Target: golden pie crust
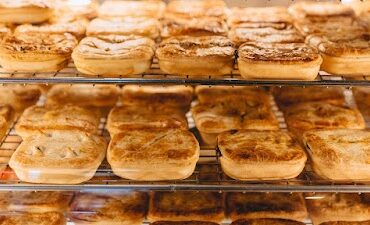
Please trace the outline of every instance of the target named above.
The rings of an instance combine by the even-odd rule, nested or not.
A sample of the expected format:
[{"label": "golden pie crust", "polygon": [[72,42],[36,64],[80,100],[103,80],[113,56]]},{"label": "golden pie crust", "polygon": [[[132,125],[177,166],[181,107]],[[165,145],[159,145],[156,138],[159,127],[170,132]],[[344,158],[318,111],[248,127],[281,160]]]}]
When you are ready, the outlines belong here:
[{"label": "golden pie crust", "polygon": [[364,116],[365,120],[370,121],[370,88],[366,87],[356,87],[352,89],[354,98],[355,98],[357,107],[358,107],[363,116]]},{"label": "golden pie crust", "polygon": [[350,6],[343,4],[339,2],[311,2],[305,1],[307,2],[299,2],[291,5],[288,9],[289,13],[294,17],[297,19],[301,18],[318,17],[323,17],[344,16],[348,16],[350,17],[355,15],[354,11]]},{"label": "golden pie crust", "polygon": [[80,1],[58,0],[60,1],[55,2],[55,7],[53,15],[49,22],[54,23],[62,22],[63,20],[65,23],[67,17],[74,18],[74,20],[81,19],[85,19],[89,20],[93,19],[97,16],[97,12],[99,4],[96,0],[82,1],[81,1]]},{"label": "golden pie crust", "polygon": [[231,225],[302,225],[305,223],[301,222],[292,220],[280,219],[262,219],[258,218],[256,219],[243,219],[237,220],[231,223]]},{"label": "golden pie crust", "polygon": [[53,34],[41,33],[37,35],[25,33],[14,35],[9,35],[4,38],[0,45],[0,63],[5,70],[12,71],[39,72],[55,72],[67,66],[71,54],[73,50],[77,45],[77,39],[72,35],[67,33],[63,34]]},{"label": "golden pie crust", "polygon": [[221,223],[224,218],[224,197],[222,193],[214,192],[191,192],[180,191],[176,192],[155,192],[151,193],[148,215],[148,219],[150,222],[163,221],[199,221]]},{"label": "golden pie crust", "polygon": [[146,0],[132,1],[134,0],[120,1],[108,0],[103,3],[98,10],[99,18],[125,17],[142,17],[153,18],[157,19],[162,17],[166,7],[165,3],[161,0]]},{"label": "golden pie crust", "polygon": [[217,225],[217,223],[201,221],[159,221],[155,222],[149,224],[151,225]]},{"label": "golden pie crust", "polygon": [[156,39],[159,35],[160,28],[160,24],[158,20],[152,18],[130,17],[125,17],[123,18],[115,18],[105,19],[99,18],[92,20],[88,26],[86,32],[87,36],[110,35],[137,35],[147,37],[152,39]]},{"label": "golden pie crust", "polygon": [[20,113],[25,109],[37,103],[41,95],[41,91],[39,86],[35,85],[26,85],[26,86],[18,84],[10,84],[12,85],[0,86],[0,104],[4,105],[8,105],[12,107],[17,113]]},{"label": "golden pie crust", "polygon": [[118,134],[113,136],[108,149],[107,159],[112,168],[113,172],[118,176],[128,179],[149,181],[185,179],[192,174],[199,158],[199,145],[193,134],[189,131],[181,129],[151,128],[149,129],[127,129],[123,130]]},{"label": "golden pie crust", "polygon": [[303,43],[266,43],[258,42],[252,43],[246,43],[240,46],[238,52],[238,66],[241,76],[247,79],[280,79],[303,80],[314,80],[318,74],[322,60],[317,50]]},{"label": "golden pie crust", "polygon": [[179,16],[192,18],[197,17],[212,17],[225,18],[226,14],[226,3],[222,0],[171,0],[167,6],[166,12]]},{"label": "golden pie crust", "polygon": [[351,194],[347,193],[317,193],[316,195],[307,195],[320,198],[306,199],[307,208],[314,225],[324,224],[324,222],[335,221],[341,221],[345,222],[356,221],[363,221],[370,220],[370,196],[367,194],[361,194],[355,193]]},{"label": "golden pie crust", "polygon": [[304,134],[303,141],[311,158],[313,170],[320,176],[326,179],[344,181],[360,180],[363,181],[370,181],[370,150],[369,146],[370,140],[370,131],[366,130],[323,130],[321,131],[309,131]]},{"label": "golden pie crust", "polygon": [[296,177],[301,173],[305,166],[307,157],[304,151],[297,142],[296,143],[289,133],[282,131],[246,131],[241,130],[237,131],[230,131],[222,133],[218,136],[218,147],[222,154],[220,160],[223,171],[229,176],[238,180],[265,180],[288,179]]},{"label": "golden pie crust", "polygon": [[148,196],[144,193],[136,192],[129,192],[125,193],[96,194],[90,193],[78,193],[75,197],[71,205],[71,211],[70,216],[73,223],[77,225],[83,225],[87,224],[96,225],[102,224],[119,225],[126,224],[139,225],[143,222],[147,209]]},{"label": "golden pie crust", "polygon": [[308,216],[304,198],[301,193],[227,193],[226,198],[226,202],[227,216],[233,221],[240,219],[258,219],[262,218],[271,219],[283,219],[304,222],[307,217]]},{"label": "golden pie crust", "polygon": [[159,61],[160,69],[166,73],[171,74],[196,76],[225,75],[231,74],[233,67],[235,55],[235,49],[233,43],[225,37],[219,36],[204,36],[200,37],[181,36],[165,39],[167,40],[162,41],[156,51],[156,55]]},{"label": "golden pie crust", "polygon": [[97,169],[105,157],[107,145],[106,140],[99,136],[84,132],[70,130],[66,131],[55,130],[50,132],[42,132],[25,138],[16,150],[9,161],[9,165],[14,171],[19,179],[25,182],[34,183],[61,184],[77,184],[87,181],[93,177]]},{"label": "golden pie crust", "polygon": [[115,77],[123,75],[130,75],[141,74],[149,70],[152,63],[152,59],[154,55],[155,42],[149,38],[131,35],[132,36],[108,35],[105,36],[89,37],[84,38],[74,50],[72,56],[77,69],[82,73],[88,75],[99,75],[105,77]]},{"label": "golden pie crust", "polygon": [[22,137],[26,137],[32,135],[41,131],[49,132],[53,130],[78,130],[87,132],[92,133],[97,133],[98,131],[100,120],[100,112],[96,110],[87,109],[79,106],[69,105],[61,105],[57,106],[33,106],[25,110],[16,125],[16,133]]},{"label": "golden pie crust", "polygon": [[0,105],[0,141],[2,141],[6,135],[13,122],[15,115],[14,111],[11,106],[7,105]]},{"label": "golden pie crust", "polygon": [[1,216],[0,219],[0,223],[3,225],[16,225],[20,224],[25,225],[66,225],[66,219],[62,213],[56,212],[47,212],[43,213],[25,213],[10,215]]}]

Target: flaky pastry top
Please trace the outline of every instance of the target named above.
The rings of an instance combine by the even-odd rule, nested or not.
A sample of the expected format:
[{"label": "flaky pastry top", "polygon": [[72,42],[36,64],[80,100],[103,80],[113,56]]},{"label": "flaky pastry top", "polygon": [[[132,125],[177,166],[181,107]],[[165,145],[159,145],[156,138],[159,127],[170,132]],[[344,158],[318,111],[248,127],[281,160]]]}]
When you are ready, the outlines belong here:
[{"label": "flaky pastry top", "polygon": [[307,2],[299,2],[292,5],[288,8],[289,13],[291,13],[294,17],[299,18],[309,17],[314,16],[322,17],[329,16],[354,16],[355,14],[354,10],[348,5],[342,4],[338,2],[309,2],[305,1]]},{"label": "flaky pastry top", "polygon": [[75,49],[73,54],[76,54],[81,57],[86,58],[120,58],[131,59],[135,58],[142,59],[151,59],[154,54],[155,42],[149,38],[138,36],[132,35],[128,36],[112,35],[103,35],[95,37],[87,37],[83,39]]},{"label": "flaky pastry top", "polygon": [[228,38],[220,36],[208,36],[198,37],[182,36],[177,37],[173,37],[162,41],[159,47],[156,51],[156,55],[160,58],[181,56],[182,57],[213,57],[211,56],[220,57],[233,57],[235,53],[235,49],[233,44]]},{"label": "flaky pastry top", "polygon": [[172,0],[167,6],[166,11],[167,13],[171,13],[186,17],[201,17],[205,16],[220,17],[224,17],[225,15],[226,9],[226,5],[224,1],[222,0]]},{"label": "flaky pastry top", "polygon": [[110,0],[104,2],[100,7],[98,13],[100,18],[121,17],[125,17],[130,16],[137,17],[158,18],[162,17],[165,9],[165,3],[161,0],[138,0],[140,1],[135,0],[119,1]]},{"label": "flaky pastry top", "polygon": [[23,34],[11,35],[5,36],[3,40],[0,45],[0,51],[4,51],[12,53],[26,53],[53,54],[57,54],[66,55],[71,54],[73,50],[76,46],[77,42],[76,38],[72,35],[67,33],[63,34],[40,34],[36,35],[32,34],[22,33]]},{"label": "flaky pastry top", "polygon": [[301,161],[306,159],[306,154],[296,141],[295,142],[289,133],[281,131],[241,131],[230,131],[222,133],[218,137],[218,146],[222,154],[222,156],[237,163],[266,163],[270,162],[274,163],[279,162],[292,162]]},{"label": "flaky pastry top", "polygon": [[239,55],[239,59],[244,60],[267,61],[293,62],[309,62],[317,60],[320,57],[317,50],[303,43],[251,43],[253,42],[241,45],[238,51]]},{"label": "flaky pastry top", "polygon": [[17,8],[30,7],[47,8],[51,8],[52,6],[51,1],[49,0],[4,0],[0,1],[0,8]]},{"label": "flaky pastry top", "polygon": [[257,23],[261,22],[278,23],[293,23],[292,18],[289,14],[286,8],[274,6],[275,7],[258,7],[236,8],[232,8],[228,14],[228,17],[227,21],[230,26],[237,26],[240,24],[248,22],[253,22]]}]

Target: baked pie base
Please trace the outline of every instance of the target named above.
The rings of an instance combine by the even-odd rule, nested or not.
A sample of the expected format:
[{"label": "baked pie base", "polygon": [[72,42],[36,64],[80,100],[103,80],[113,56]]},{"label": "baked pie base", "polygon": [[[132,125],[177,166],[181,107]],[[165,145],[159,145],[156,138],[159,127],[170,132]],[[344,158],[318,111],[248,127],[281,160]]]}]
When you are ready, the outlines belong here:
[{"label": "baked pie base", "polygon": [[331,74],[338,75],[342,75],[348,77],[354,77],[370,75],[370,57],[340,57],[332,56],[325,54],[321,54],[322,58],[323,58],[323,62],[321,65],[321,69]]}]

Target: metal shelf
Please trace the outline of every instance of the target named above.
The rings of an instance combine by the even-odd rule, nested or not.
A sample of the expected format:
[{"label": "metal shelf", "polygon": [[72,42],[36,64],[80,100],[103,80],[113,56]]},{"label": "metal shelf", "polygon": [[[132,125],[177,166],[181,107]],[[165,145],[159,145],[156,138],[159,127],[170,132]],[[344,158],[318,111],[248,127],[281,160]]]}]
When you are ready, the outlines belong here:
[{"label": "metal shelf", "polygon": [[241,77],[237,68],[237,67],[233,70],[232,74],[224,76],[214,76],[197,77],[169,75],[162,72],[159,68],[158,62],[155,58],[150,70],[143,74],[129,77],[103,78],[99,76],[87,76],[78,72],[72,62],[65,68],[55,73],[36,73],[14,72],[8,72],[0,68],[0,84],[18,83],[25,84],[55,84],[59,83],[80,84],[165,84],[201,85],[210,85],[261,86],[343,86],[347,87],[356,86],[370,86],[370,76],[366,77],[364,76],[353,79],[347,79],[342,76],[338,76],[330,75],[324,72],[320,72],[316,80],[312,81],[286,80],[246,80]]},{"label": "metal shelf", "polygon": [[[8,168],[3,172],[0,178],[0,190],[25,190],[29,191],[50,190],[76,191],[119,190],[131,189],[147,191],[150,190],[180,190],[217,191],[226,192],[230,191],[251,192],[353,192],[357,193],[370,192],[370,182],[364,182],[360,183],[352,182],[334,182],[322,179],[313,173],[309,165],[307,166],[302,174],[297,178],[285,180],[267,181],[239,181],[231,179],[224,174],[221,168],[219,160],[220,153],[216,148],[202,145],[201,150],[200,159],[192,176],[184,180],[172,181],[152,182],[134,181],[123,179],[114,175],[108,163],[104,161],[92,179],[82,184],[76,185],[59,185],[31,184],[22,182],[17,178],[12,170]],[[1,161],[5,161],[9,159],[11,154],[18,146],[22,141],[12,128],[0,146],[0,157]],[[275,102],[271,99],[274,111],[279,121],[281,129],[287,129],[281,112],[277,108]],[[105,128],[105,124],[106,118],[101,118],[100,134],[109,139],[109,135]],[[191,130],[198,136],[191,115],[188,114],[189,125]],[[347,97],[350,97],[349,104],[354,104],[352,99],[350,90],[346,90]]]}]

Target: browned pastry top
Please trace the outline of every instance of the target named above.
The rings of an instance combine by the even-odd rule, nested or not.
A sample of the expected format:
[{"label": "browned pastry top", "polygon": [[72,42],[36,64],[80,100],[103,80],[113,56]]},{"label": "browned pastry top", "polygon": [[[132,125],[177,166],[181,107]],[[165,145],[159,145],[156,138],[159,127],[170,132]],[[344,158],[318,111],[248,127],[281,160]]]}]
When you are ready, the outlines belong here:
[{"label": "browned pastry top", "polygon": [[237,26],[246,22],[255,22],[284,23],[291,23],[292,19],[288,12],[286,8],[282,7],[278,7],[257,7],[237,8],[233,8],[228,14],[228,24],[231,26]]},{"label": "browned pastry top", "polygon": [[132,35],[128,36],[112,35],[103,35],[105,36],[91,37],[87,37],[82,40],[74,51],[74,54],[78,54],[83,57],[92,58],[120,58],[133,59],[131,58],[149,59],[153,57],[155,45],[154,41],[148,38],[139,36]]},{"label": "browned pastry top", "polygon": [[224,212],[223,194],[216,192],[184,192],[181,191],[177,192],[155,192],[151,195],[150,208],[149,214],[152,214],[156,217],[172,217],[189,216],[189,218],[198,216],[205,216],[205,217],[219,214]]},{"label": "browned pastry top", "polygon": [[10,215],[0,216],[0,224],[3,225],[65,225],[66,221],[64,217],[61,213],[53,212],[48,212],[44,213],[26,213],[15,215]]},{"label": "browned pastry top", "polygon": [[355,14],[354,10],[349,6],[338,2],[310,2],[306,1],[308,2],[299,2],[290,6],[288,10],[293,16],[297,18],[301,18],[313,16],[319,16],[323,17],[328,16],[354,16]]},{"label": "browned pastry top", "polygon": [[308,36],[306,40],[310,45],[314,46],[324,53],[329,55],[336,56],[347,56],[370,57],[370,32],[351,32],[353,33],[345,32],[341,32],[339,33],[334,33],[326,36],[322,35],[314,35]]},{"label": "browned pastry top", "polygon": [[197,221],[158,221],[156,222],[150,223],[150,225],[218,225],[218,224],[213,222]]},{"label": "browned pastry top", "polygon": [[370,220],[366,221],[333,221],[321,223],[320,225],[370,225]]},{"label": "browned pastry top", "polygon": [[179,16],[192,17],[201,17],[206,16],[221,17],[225,16],[226,5],[224,1],[222,0],[172,0],[167,6],[167,12],[170,13],[178,14]]},{"label": "browned pastry top", "polygon": [[274,61],[297,62],[295,61],[302,62],[308,62],[316,60],[320,57],[317,51],[313,48],[303,43],[246,43],[239,47],[238,53],[239,51],[239,57],[243,60],[269,61]]},{"label": "browned pastry top", "polygon": [[133,192],[127,192],[129,193],[118,194],[112,193],[108,195],[102,194],[81,193],[77,194],[73,201],[71,205],[71,220],[77,222],[81,221],[96,222],[107,221],[107,223],[115,221],[124,221],[139,220],[144,218],[147,208],[147,204],[148,198],[145,193]]},{"label": "browned pastry top", "polygon": [[190,37],[188,36],[181,36],[177,37],[173,37],[163,41],[162,42],[156,52],[157,57],[174,57],[179,56],[186,57],[190,57],[223,56],[233,56],[235,52],[234,46],[232,42],[228,39],[226,37],[216,36]]},{"label": "browned pastry top", "polygon": [[231,225],[305,225],[303,224],[305,223],[296,221],[283,219],[251,219],[247,220],[245,219],[241,219],[231,223]]},{"label": "browned pastry top", "polygon": [[51,1],[49,0],[3,0],[1,1],[0,2],[0,8],[17,8],[30,7],[47,8],[51,8]]},{"label": "browned pastry top", "polygon": [[40,34],[36,35],[32,34],[22,33],[23,34],[11,35],[5,36],[3,40],[0,45],[0,51],[8,51],[18,53],[29,53],[52,54],[71,54],[73,50],[77,44],[76,38],[72,35],[67,33],[63,34]]}]

